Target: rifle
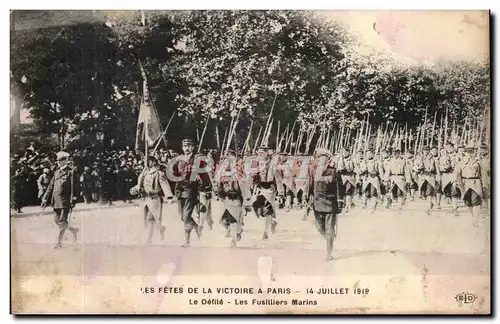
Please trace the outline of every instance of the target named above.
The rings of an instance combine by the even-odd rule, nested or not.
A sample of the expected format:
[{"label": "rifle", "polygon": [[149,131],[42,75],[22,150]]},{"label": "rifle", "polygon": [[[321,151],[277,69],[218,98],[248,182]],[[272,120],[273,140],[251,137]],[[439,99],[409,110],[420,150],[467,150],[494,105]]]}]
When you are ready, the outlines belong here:
[{"label": "rifle", "polygon": [[207,119],[205,123],[203,131],[201,137],[199,141],[197,152],[198,153],[200,153],[201,147],[203,142],[204,136],[206,132],[208,123],[210,117],[208,116],[207,115]]}]

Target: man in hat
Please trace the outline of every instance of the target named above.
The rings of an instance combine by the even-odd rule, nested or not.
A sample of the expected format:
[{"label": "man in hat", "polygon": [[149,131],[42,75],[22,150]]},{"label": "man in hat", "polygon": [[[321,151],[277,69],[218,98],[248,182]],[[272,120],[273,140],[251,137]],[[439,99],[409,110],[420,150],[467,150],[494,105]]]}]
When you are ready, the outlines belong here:
[{"label": "man in hat", "polygon": [[341,176],[342,180],[342,184],[344,187],[345,194],[346,204],[345,212],[347,213],[352,208],[353,204],[353,197],[355,193],[356,189],[355,170],[355,164],[353,160],[350,156],[350,154],[348,150],[344,148],[338,161],[338,167],[337,171]]},{"label": "man in hat", "polygon": [[473,217],[479,216],[483,195],[482,172],[478,157],[473,155],[475,150],[473,147],[469,147],[465,149],[463,158],[457,166],[456,175],[456,180],[461,192],[461,197]]},{"label": "man in hat", "polygon": [[429,215],[433,212],[434,202],[437,191],[437,187],[440,183],[441,179],[438,160],[436,155],[437,149],[431,154],[429,147],[423,147],[422,162],[418,164],[420,167],[418,176],[419,176],[418,186],[420,192],[423,197],[427,199],[429,203],[427,212]]},{"label": "man in hat", "polygon": [[70,229],[76,242],[78,229],[74,227],[69,226],[70,214],[76,200],[75,194],[76,192],[75,187],[76,185],[74,171],[68,163],[70,155],[68,153],[61,151],[56,154],[57,167],[44,195],[42,199],[42,208],[45,208],[49,202],[55,211],[55,222],[59,228],[57,243],[55,248],[59,248],[62,247],[62,242],[66,229]]},{"label": "man in hat", "polygon": [[263,167],[259,168],[259,172],[253,177],[253,184],[255,189],[253,193],[255,200],[252,205],[254,211],[257,217],[263,217],[265,220],[265,228],[262,238],[267,241],[269,230],[274,234],[277,226],[276,215],[275,200],[276,192],[279,196],[283,196],[284,192],[283,186],[281,178],[274,168],[276,168],[271,163],[268,146],[261,146],[258,150],[258,158]]},{"label": "man in hat", "polygon": [[237,242],[241,240],[243,221],[243,202],[244,198],[241,188],[241,182],[244,181],[243,176],[243,168],[240,162],[239,164],[234,150],[228,149],[227,156],[220,164],[215,175],[215,192],[222,202],[223,204],[223,211],[221,216],[220,223],[226,228],[227,232],[226,237],[231,237],[230,247],[236,247]]},{"label": "man in hat", "polygon": [[380,166],[381,166],[381,171],[380,175],[383,181],[380,185],[381,194],[386,203],[385,208],[391,207],[392,203],[392,195],[390,191],[390,179],[386,178],[387,171],[391,163],[392,157],[391,155],[393,151],[389,148],[382,150]]},{"label": "man in hat", "polygon": [[147,230],[147,235],[146,244],[151,244],[155,228],[158,229],[160,236],[160,240],[164,239],[166,227],[162,225],[162,206],[165,199],[172,199],[173,195],[168,184],[165,173],[160,170],[158,162],[156,158],[152,156],[148,156],[147,161],[147,165],[141,173],[138,178],[136,186],[130,189],[130,193],[134,195],[142,193],[144,199],[143,206],[142,205],[144,219]]},{"label": "man in hat", "polygon": [[344,196],[341,176],[336,171],[335,166],[332,160],[333,156],[327,149],[320,148],[316,150],[316,159],[309,169],[309,175],[311,184],[310,188],[312,196],[312,205],[315,217],[315,224],[318,231],[326,240],[326,261],[333,259],[332,255],[333,249],[333,242],[336,236],[337,228],[337,215],[342,212]]},{"label": "man in hat", "polygon": [[391,160],[387,167],[386,171],[385,178],[390,184],[388,190],[393,200],[400,200],[399,209],[401,210],[406,198],[406,190],[407,184],[411,183],[411,174],[409,169],[404,160],[401,156],[401,151],[398,147],[394,151],[394,156]]}]

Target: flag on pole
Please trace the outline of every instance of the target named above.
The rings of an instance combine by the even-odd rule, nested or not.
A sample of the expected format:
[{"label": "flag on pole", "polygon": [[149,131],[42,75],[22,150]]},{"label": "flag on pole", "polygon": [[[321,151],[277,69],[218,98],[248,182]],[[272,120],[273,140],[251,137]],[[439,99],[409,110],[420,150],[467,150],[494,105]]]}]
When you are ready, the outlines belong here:
[{"label": "flag on pole", "polygon": [[162,129],[157,111],[156,110],[148,99],[142,99],[140,108],[136,132],[136,136],[135,149],[145,154],[146,150],[146,144],[147,142],[148,148],[153,147],[155,143],[159,140],[162,134]]}]

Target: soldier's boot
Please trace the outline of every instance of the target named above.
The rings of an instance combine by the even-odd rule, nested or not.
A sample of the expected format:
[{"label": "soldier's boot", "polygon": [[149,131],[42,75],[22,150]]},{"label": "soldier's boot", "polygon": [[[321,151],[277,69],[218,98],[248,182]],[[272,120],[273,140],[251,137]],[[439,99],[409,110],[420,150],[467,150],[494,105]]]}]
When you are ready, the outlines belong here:
[{"label": "soldier's boot", "polygon": [[391,207],[392,203],[392,197],[390,197],[390,194],[387,194],[386,197],[386,201],[385,208],[387,209]]},{"label": "soldier's boot", "polygon": [[188,247],[190,246],[190,242],[191,230],[193,229],[185,229],[185,243],[180,246],[183,247]]},{"label": "soldier's boot", "polygon": [[452,197],[452,211],[456,217],[457,215],[458,217],[458,198],[456,197]]},{"label": "soldier's boot", "polygon": [[206,215],[208,216],[207,219],[207,224],[210,231],[214,230],[213,229],[213,226],[214,222],[212,217],[211,214],[212,213]]},{"label": "soldier's boot", "polygon": [[371,213],[373,214],[376,210],[378,203],[378,199],[377,197],[373,197],[372,199],[373,201]]},{"label": "soldier's boot", "polygon": [[398,207],[399,211],[402,211],[403,207],[404,203],[405,205],[406,197],[404,195],[400,195],[402,196],[398,197],[399,205]]},{"label": "soldier's boot", "polygon": [[295,196],[292,200],[292,206],[296,209],[300,209],[300,204],[297,198]]},{"label": "soldier's boot", "polygon": [[326,241],[326,256],[325,261],[329,261],[333,259],[332,252],[333,254],[333,247],[334,235],[333,233],[329,233],[325,235]]},{"label": "soldier's boot", "polygon": [[433,210],[434,205],[433,201],[433,197],[432,196],[428,196],[429,208],[428,206],[427,213],[429,215],[431,215]]},{"label": "soldier's boot", "polygon": [[349,195],[347,195],[346,198],[346,205],[345,212],[347,213],[351,210],[353,203],[353,197]]},{"label": "soldier's boot", "polygon": [[225,237],[229,238],[230,236],[231,238],[231,232],[230,225],[225,225],[226,229],[226,232]]},{"label": "soldier's boot", "polygon": [[145,244],[146,245],[148,245],[152,243],[152,239],[154,231],[155,224],[154,220],[151,220],[147,222],[147,238]]},{"label": "soldier's boot", "polygon": [[481,220],[481,206],[480,205],[476,206],[470,207],[473,220],[473,226],[475,227],[479,227]]},{"label": "soldier's boot", "polygon": [[241,240],[241,235],[239,232],[239,228],[238,223],[232,223],[230,226],[231,238],[231,242],[230,247],[232,248],[236,247],[236,244],[238,240],[239,242],[238,236],[239,236]]},{"label": "soldier's boot", "polygon": [[367,206],[368,199],[365,194],[364,196],[363,194],[362,201],[362,207],[364,210]]},{"label": "soldier's boot", "polygon": [[163,241],[165,239],[165,235],[166,227],[159,224],[157,224],[159,231],[160,237],[160,241]]},{"label": "soldier's boot", "polygon": [[414,201],[415,197],[415,189],[410,189],[410,197],[411,201]]},{"label": "soldier's boot", "polygon": [[67,227],[60,227],[58,235],[58,240],[55,246],[54,247],[55,249],[63,247],[62,246],[62,241],[64,237],[65,232]]},{"label": "soldier's boot", "polygon": [[73,242],[76,242],[77,240],[77,235],[79,231],[79,229],[78,228],[70,227],[68,228],[73,235]]},{"label": "soldier's boot", "polygon": [[285,202],[286,208],[286,212],[289,212],[291,210],[292,206],[292,199],[291,195],[287,195],[286,198],[286,204]]},{"label": "soldier's boot", "polygon": [[441,209],[441,193],[436,193],[436,205],[437,209]]}]

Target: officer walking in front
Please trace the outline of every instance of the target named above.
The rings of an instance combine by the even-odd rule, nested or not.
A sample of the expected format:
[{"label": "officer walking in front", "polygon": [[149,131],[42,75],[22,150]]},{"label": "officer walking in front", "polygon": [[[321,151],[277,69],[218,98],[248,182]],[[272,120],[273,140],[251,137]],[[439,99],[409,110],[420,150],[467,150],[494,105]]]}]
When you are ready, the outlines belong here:
[{"label": "officer walking in front", "polygon": [[336,170],[334,163],[332,161],[333,156],[327,149],[317,149],[316,156],[318,160],[315,166],[311,167],[309,172],[313,203],[312,202],[315,218],[315,224],[318,231],[326,240],[326,261],[333,259],[332,255],[333,249],[333,242],[336,236],[337,228],[337,215],[342,212],[344,195],[341,176]]},{"label": "officer walking in front", "polygon": [[57,167],[45,193],[42,199],[42,207],[45,208],[49,202],[53,208],[55,213],[55,223],[58,225],[59,229],[56,248],[62,247],[62,242],[66,229],[68,229],[72,232],[75,242],[77,238],[78,229],[74,227],[69,226],[69,216],[76,200],[75,193],[76,193],[75,182],[75,177],[73,168],[68,164],[70,155],[68,153],[61,151],[56,154]]}]

